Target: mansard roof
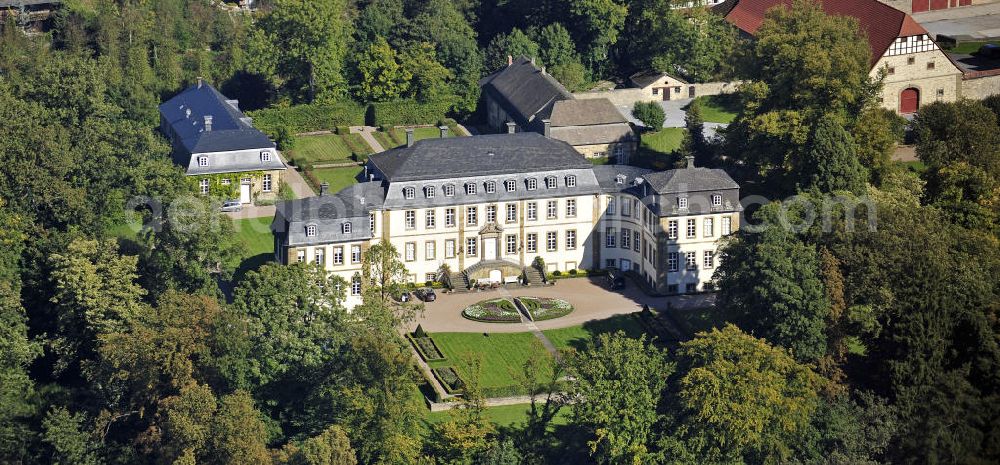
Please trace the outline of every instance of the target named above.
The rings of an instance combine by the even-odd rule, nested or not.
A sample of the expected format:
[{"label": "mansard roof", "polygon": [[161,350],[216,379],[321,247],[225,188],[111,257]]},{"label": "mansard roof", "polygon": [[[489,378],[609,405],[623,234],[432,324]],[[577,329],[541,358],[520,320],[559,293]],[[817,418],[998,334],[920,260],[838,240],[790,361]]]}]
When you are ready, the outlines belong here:
[{"label": "mansard roof", "polygon": [[[185,149],[190,153],[202,153],[221,152],[275,147],[274,143],[265,135],[252,126],[250,119],[239,110],[237,101],[228,99],[210,84],[200,81],[158,106],[161,116],[171,127]],[[212,120],[210,130],[206,130],[206,116],[210,116]]]}]

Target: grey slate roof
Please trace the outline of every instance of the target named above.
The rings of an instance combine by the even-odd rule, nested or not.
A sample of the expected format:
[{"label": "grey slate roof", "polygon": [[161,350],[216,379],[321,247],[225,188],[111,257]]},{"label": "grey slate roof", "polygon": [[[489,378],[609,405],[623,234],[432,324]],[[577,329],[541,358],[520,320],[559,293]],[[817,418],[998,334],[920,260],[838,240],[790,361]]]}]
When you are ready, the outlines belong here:
[{"label": "grey slate roof", "polygon": [[426,139],[415,142],[412,147],[402,147],[370,156],[369,165],[391,182],[453,178],[471,176],[497,175],[580,168],[588,168],[592,165],[568,144],[536,133],[525,132],[514,134],[498,134],[456,138]]},{"label": "grey slate roof", "polygon": [[611,143],[616,142],[624,142],[636,140],[634,134],[629,125],[625,123],[586,126],[552,127],[550,130],[550,136],[574,146]]},{"label": "grey slate roof", "polygon": [[[326,243],[359,241],[371,239],[372,235],[369,226],[369,212],[381,208],[384,201],[384,190],[380,182],[364,182],[344,189],[333,195],[326,195],[286,201],[277,204],[275,216],[270,229],[284,239],[284,243],[289,246],[321,244]],[[317,225],[317,233],[316,237],[307,237],[306,232],[307,225]],[[348,234],[343,232],[343,223],[351,223],[351,230]]]},{"label": "grey slate roof", "polygon": [[[635,178],[647,176],[653,170],[627,165],[594,165],[593,170],[603,192],[608,193],[628,191],[633,185]],[[618,183],[618,175],[624,175],[624,183]]]},{"label": "grey slate roof", "polygon": [[595,99],[565,100],[554,102],[549,118],[553,127],[564,126],[577,126],[598,125],[620,123],[626,124],[628,121],[614,105],[606,98]]},{"label": "grey slate roof", "polygon": [[[252,126],[250,119],[239,110],[236,102],[228,100],[212,86],[206,83],[199,83],[191,86],[159,106],[160,115],[169,125],[185,150],[190,153],[205,153],[253,149],[274,148],[275,144],[264,134]],[[205,116],[212,116],[212,127],[210,131],[205,131]]]},{"label": "grey slate roof", "polygon": [[552,103],[561,100],[570,100],[575,97],[556,80],[533,65],[529,59],[523,56],[514,60],[512,64],[484,78],[480,82],[483,92],[497,100],[520,127],[525,128],[529,127],[537,117],[542,118],[548,117],[540,114]]},{"label": "grey slate roof", "polygon": [[714,169],[694,167],[650,173],[645,178],[652,188],[661,194],[733,189],[738,189],[739,185],[722,169]]}]

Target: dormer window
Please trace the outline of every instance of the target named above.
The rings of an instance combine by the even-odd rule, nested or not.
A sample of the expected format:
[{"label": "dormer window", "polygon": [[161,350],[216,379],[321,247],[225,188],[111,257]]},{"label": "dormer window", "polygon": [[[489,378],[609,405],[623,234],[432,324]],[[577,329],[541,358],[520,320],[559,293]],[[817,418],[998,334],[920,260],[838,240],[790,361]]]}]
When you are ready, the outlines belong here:
[{"label": "dormer window", "polygon": [[414,199],[415,197],[415,189],[412,187],[407,187],[403,189],[403,194],[405,199]]},{"label": "dormer window", "polygon": [[453,184],[447,184],[443,186],[443,191],[445,196],[448,197],[453,197],[455,194],[455,185]]},{"label": "dormer window", "polygon": [[545,187],[549,189],[552,189],[557,187],[557,180],[555,176],[549,176],[545,178]]},{"label": "dormer window", "polygon": [[467,195],[473,195],[477,194],[477,187],[475,183],[467,183],[465,186]]},{"label": "dormer window", "polygon": [[266,163],[271,161],[271,153],[268,151],[261,151],[260,154],[261,161]]},{"label": "dormer window", "polygon": [[537,188],[537,179],[535,178],[529,178],[526,180],[526,184],[527,190],[536,190]]},{"label": "dormer window", "polygon": [[688,198],[686,197],[678,197],[677,200],[677,207],[680,209],[687,209],[688,207]]},{"label": "dormer window", "polygon": [[315,237],[317,234],[317,226],[315,225],[307,225],[306,228],[306,236],[309,237]]},{"label": "dormer window", "polygon": [[623,174],[618,174],[616,177],[616,184],[621,185],[625,183],[626,181],[626,176]]},{"label": "dormer window", "polygon": [[348,222],[346,222],[342,224],[342,233],[347,234],[351,233],[352,229],[352,223]]},{"label": "dormer window", "polygon": [[208,165],[208,157],[204,156],[199,156],[198,159],[198,166],[201,167],[207,167]]},{"label": "dormer window", "polygon": [[574,175],[568,175],[570,176],[566,176],[565,183],[566,187],[576,187],[576,176]]},{"label": "dormer window", "polygon": [[507,193],[508,192],[514,192],[516,189],[516,182],[513,180],[507,180],[504,182]]},{"label": "dormer window", "polygon": [[426,186],[425,188],[424,186],[425,196],[427,198],[434,198],[436,193],[436,190],[434,186]]},{"label": "dormer window", "polygon": [[717,207],[721,206],[722,204],[722,196],[719,194],[713,194],[711,197],[712,206]]},{"label": "dormer window", "polygon": [[496,182],[494,181],[487,181],[485,184],[485,189],[486,193],[491,194],[495,193],[496,191]]}]

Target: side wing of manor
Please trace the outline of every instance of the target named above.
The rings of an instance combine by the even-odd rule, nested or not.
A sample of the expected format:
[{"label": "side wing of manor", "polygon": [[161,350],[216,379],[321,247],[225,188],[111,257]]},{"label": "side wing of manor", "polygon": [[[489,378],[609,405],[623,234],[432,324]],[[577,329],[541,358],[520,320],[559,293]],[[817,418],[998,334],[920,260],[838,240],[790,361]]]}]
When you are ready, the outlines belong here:
[{"label": "side wing of manor", "polygon": [[366,181],[337,192],[279,203],[272,226],[276,259],[282,264],[311,262],[350,281],[349,308],[360,303],[362,254],[371,245],[385,239],[396,246],[414,282],[440,280],[445,272],[457,288],[473,280],[492,282],[515,282],[538,256],[544,260],[547,271],[585,269],[617,268],[633,272],[661,294],[704,290],[718,262],[717,251],[719,239],[737,229],[741,210],[738,185],[722,170],[693,167],[659,172],[623,165],[594,166],[566,142],[527,132],[455,138],[429,139],[371,156],[365,168]]}]

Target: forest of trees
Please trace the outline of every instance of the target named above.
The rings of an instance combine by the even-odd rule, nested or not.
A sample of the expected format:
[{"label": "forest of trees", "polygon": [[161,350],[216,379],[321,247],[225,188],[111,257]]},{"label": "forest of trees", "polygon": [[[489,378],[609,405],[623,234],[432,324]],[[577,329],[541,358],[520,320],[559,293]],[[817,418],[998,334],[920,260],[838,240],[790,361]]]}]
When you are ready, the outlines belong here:
[{"label": "forest of trees", "polygon": [[[0,347],[0,464],[576,464],[789,463],[834,464],[919,463],[987,464],[1000,458],[1000,98],[925,105],[911,126],[924,168],[918,174],[889,160],[904,127],[894,114],[876,108],[877,83],[868,79],[868,50],[851,20],[827,17],[816,5],[800,0],[790,12],[769,14],[755,43],[741,43],[718,19],[700,10],[678,14],[663,0],[407,1],[273,0],[257,16],[231,15],[202,0],[67,1],[47,35],[27,37],[10,21],[0,35]],[[550,381],[527,386],[538,398],[524,422],[501,428],[487,420],[474,378],[468,380],[465,406],[434,426],[424,424],[412,401],[419,377],[400,329],[416,309],[388,303],[402,276],[398,254],[389,244],[374,245],[364,256],[367,286],[363,305],[348,314],[343,306],[345,283],[308,266],[267,264],[238,274],[231,220],[188,196],[186,184],[156,128],[156,104],[202,75],[254,107],[332,99],[454,99],[456,111],[471,112],[477,99],[476,81],[503,61],[511,49],[534,54],[571,83],[620,76],[644,67],[681,68],[692,78],[739,73],[750,79],[739,94],[743,109],[719,142],[692,136],[683,149],[731,172],[749,192],[794,202],[763,204],[727,243],[717,276],[718,327],[671,348],[618,333],[595,338],[586,349],[566,354]],[[130,239],[117,236],[133,198],[155,199],[143,213],[153,227]],[[808,221],[811,209],[835,198],[827,220]],[[559,410],[569,413],[567,426],[552,423]],[[527,363],[524,379],[535,379],[539,368]],[[568,393],[558,380],[571,375]]]}]

